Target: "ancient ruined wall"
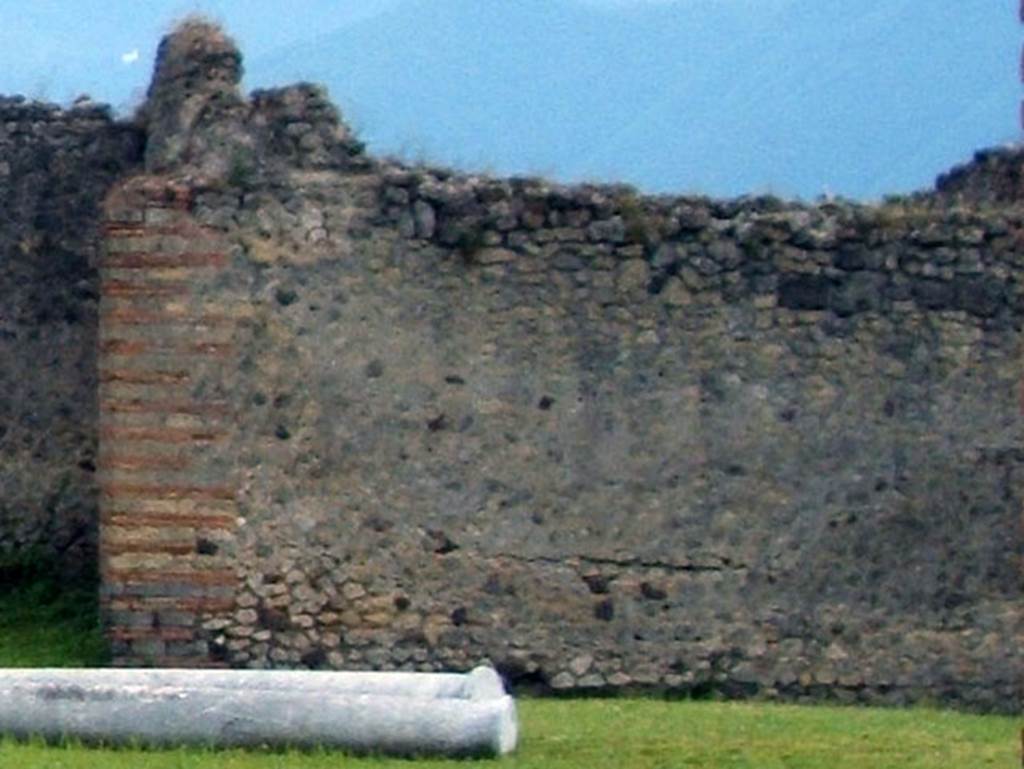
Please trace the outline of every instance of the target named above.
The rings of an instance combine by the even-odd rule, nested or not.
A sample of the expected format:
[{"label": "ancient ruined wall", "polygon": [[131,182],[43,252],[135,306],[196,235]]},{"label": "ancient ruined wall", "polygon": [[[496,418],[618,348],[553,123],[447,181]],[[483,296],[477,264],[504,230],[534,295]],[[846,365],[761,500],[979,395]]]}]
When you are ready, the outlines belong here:
[{"label": "ancient ruined wall", "polygon": [[537,180],[473,178],[375,160],[364,155],[319,89],[305,85],[239,96],[240,57],[221,31],[193,22],[164,42],[143,118],[147,175],[126,180],[108,197],[100,339],[102,563],[105,614],[116,663],[403,669],[465,668],[489,660],[517,684],[581,690],[653,687],[679,692],[883,702],[933,701],[1004,711],[1020,710],[1023,631],[1021,617],[1021,208],[998,199],[971,209],[926,196],[873,208],[837,202],[811,207],[769,199],[645,198],[624,187],[564,187]]},{"label": "ancient ruined wall", "polygon": [[461,668],[489,659],[515,679],[560,687],[655,685],[687,692],[703,690],[886,701],[935,699],[1012,710],[1020,697],[1020,489],[1019,211],[983,214],[916,207],[793,206],[771,201],[647,200],[616,188],[559,188],[541,183],[459,178],[383,167],[287,189],[197,196],[196,216],[222,223],[235,246],[229,285],[247,292],[254,315],[238,335],[240,366],[227,387],[239,417],[234,434],[239,512],[236,609],[205,624],[210,647],[236,665]]},{"label": "ancient ruined wall", "polygon": [[141,137],[131,126],[114,124],[106,107],[81,102],[67,111],[51,105],[0,96],[0,367],[0,560],[18,553],[34,552],[59,560],[67,570],[94,569],[97,512],[94,475],[96,447],[96,316],[98,293],[95,260],[99,247],[99,204],[115,178],[130,171],[140,158]]},{"label": "ancient ruined wall", "polygon": [[[190,429],[216,424],[222,444],[212,465],[190,443],[180,466],[156,470],[142,451],[109,471],[150,483],[103,540],[149,541],[138,553],[162,552],[163,560],[111,553],[106,581],[119,662],[171,662],[177,654],[244,666],[463,668],[488,659],[517,681],[563,688],[655,686],[678,690],[892,702],[938,700],[1011,711],[1020,697],[1020,518],[1019,211],[950,210],[916,201],[876,208],[837,204],[809,208],[770,200],[646,199],[624,188],[562,188],[537,181],[464,178],[359,159],[341,167],[288,171],[288,183],[204,184],[185,196],[197,237],[221,239],[216,275],[191,286],[207,309],[230,306],[232,354],[188,381]],[[263,96],[266,104],[292,103],[273,135],[317,133],[302,105],[320,98],[302,89]],[[210,509],[200,484],[216,484],[224,518],[215,541],[192,516]],[[163,252],[200,253],[195,244],[146,240],[138,264],[153,268]],[[174,417],[162,402],[152,425],[164,429]],[[169,514],[152,527],[143,506]],[[108,456],[121,456],[126,446],[111,439]]]},{"label": "ancient ruined wall", "polygon": [[962,164],[939,176],[936,183],[938,197],[945,200],[973,206],[986,205],[1006,205],[1015,203],[1024,197],[1024,153],[1021,148],[1012,146],[978,151],[970,162]]},{"label": "ancient ruined wall", "polygon": [[[204,638],[200,629],[223,626],[222,616],[237,609],[241,591],[236,529],[246,523],[238,514],[240,431],[248,404],[237,396],[237,378],[246,364],[238,343],[253,326],[247,279],[238,273],[238,240],[221,215],[196,215],[196,198],[236,201],[251,183],[291,185],[289,174],[303,168],[342,167],[357,150],[318,88],[302,86],[254,95],[251,106],[239,97],[240,56],[221,30],[190,20],[161,44],[148,100],[136,119],[146,136],[143,173],[125,178],[107,196],[104,208],[104,247],[100,262],[99,391],[100,450],[97,462],[102,533],[100,553],[101,602],[115,665],[224,665],[229,660],[223,647]],[[317,130],[279,132],[295,109],[318,123]]]}]

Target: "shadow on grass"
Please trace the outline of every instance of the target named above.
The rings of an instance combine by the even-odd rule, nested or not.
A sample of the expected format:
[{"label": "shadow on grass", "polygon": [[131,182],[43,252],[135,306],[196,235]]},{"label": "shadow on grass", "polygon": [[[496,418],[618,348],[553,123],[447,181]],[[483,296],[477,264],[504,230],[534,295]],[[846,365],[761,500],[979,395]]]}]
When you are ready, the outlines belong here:
[{"label": "shadow on grass", "polygon": [[101,666],[109,662],[100,627],[98,601],[98,579],[94,573],[72,577],[62,574],[54,563],[33,552],[0,561],[0,667],[56,667]]}]

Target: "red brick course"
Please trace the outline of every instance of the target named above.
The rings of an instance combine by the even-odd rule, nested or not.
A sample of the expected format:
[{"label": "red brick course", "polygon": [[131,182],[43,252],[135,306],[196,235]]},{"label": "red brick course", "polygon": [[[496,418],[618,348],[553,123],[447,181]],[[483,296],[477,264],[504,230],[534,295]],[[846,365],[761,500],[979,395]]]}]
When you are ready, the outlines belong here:
[{"label": "red brick course", "polygon": [[149,385],[185,385],[190,381],[189,372],[181,370],[162,371],[121,369],[108,369],[100,372],[99,379],[101,383],[115,383]]},{"label": "red brick course", "polygon": [[107,255],[103,261],[102,268],[135,269],[161,268],[174,267],[224,267],[227,263],[227,256],[222,252],[189,252],[177,254],[157,254],[141,252],[125,252]]},{"label": "red brick course", "polygon": [[199,403],[188,401],[158,400],[151,401],[138,399],[131,400],[104,400],[100,402],[100,410],[107,413],[118,413],[123,412],[134,413],[186,414],[198,416],[223,416],[229,412],[229,406],[223,402]]},{"label": "red brick course", "polygon": [[201,530],[230,530],[235,528],[237,517],[223,514],[184,514],[160,513],[105,512],[101,517],[101,522],[106,525],[121,527],[171,528],[190,527]]},{"label": "red brick course", "polygon": [[199,301],[196,287],[229,264],[227,253],[218,233],[193,221],[189,212],[192,191],[185,185],[154,177],[141,177],[123,184],[107,198],[106,250],[101,258],[100,381],[105,387],[100,400],[101,429],[99,450],[102,575],[106,593],[104,603],[116,665],[134,664],[220,667],[224,664],[196,654],[205,648],[201,633],[203,617],[232,611],[237,578],[235,571],[223,568],[224,560],[198,554],[195,534],[206,531],[222,537],[236,528],[235,489],[229,484],[209,485],[187,481],[190,469],[202,470],[203,454],[190,449],[222,442],[228,436],[223,426],[187,426],[190,420],[220,424],[230,413],[229,404],[214,397],[193,395],[194,385],[203,391],[201,378],[236,352],[228,340],[234,319]]},{"label": "red brick course", "polygon": [[100,347],[101,354],[121,356],[134,356],[143,354],[153,346],[145,342],[133,340],[112,339],[101,342]]},{"label": "red brick course", "polygon": [[158,428],[105,426],[100,430],[100,441],[122,443],[129,442],[151,442],[177,445],[182,444],[203,444],[225,440],[227,436],[226,432],[208,429]]},{"label": "red brick course", "polygon": [[121,584],[174,583],[197,586],[225,586],[234,587],[237,583],[237,576],[233,570],[155,571],[136,569],[134,570],[107,570],[103,572],[102,579],[109,584]]},{"label": "red brick course", "polygon": [[111,280],[103,282],[101,290],[104,297],[144,297],[149,298],[157,296],[172,296],[184,294],[187,289],[187,284],[179,281],[147,282],[132,282],[120,280]]},{"label": "red brick course", "polygon": [[104,235],[107,239],[115,241],[119,239],[160,236],[178,236],[192,238],[216,238],[219,233],[215,230],[209,227],[201,225],[189,220],[185,220],[174,223],[165,224],[114,222],[107,223],[103,228]]},{"label": "red brick course", "polygon": [[142,599],[135,597],[123,598],[119,597],[108,600],[108,607],[114,611],[150,611],[157,612],[167,610],[175,610],[199,613],[206,612],[217,612],[230,611],[234,606],[234,599],[203,597],[148,598]]},{"label": "red brick course", "polygon": [[123,308],[102,312],[100,317],[102,322],[109,328],[124,325],[184,324],[204,326],[209,327],[227,324],[230,319],[223,315],[206,314],[202,315],[194,315],[182,309],[172,310],[164,308],[157,311],[149,309],[145,310]]},{"label": "red brick course", "polygon": [[190,356],[200,356],[225,357],[233,353],[235,349],[233,345],[224,343],[187,341],[183,342],[163,342],[122,339],[115,338],[103,341],[100,345],[100,352],[108,355],[124,357],[136,357],[149,354],[160,354],[178,359]]},{"label": "red brick course", "polygon": [[191,459],[187,456],[165,455],[112,455],[108,454],[102,457],[102,463],[105,469],[129,470],[165,470],[178,471],[186,469],[191,465]]},{"label": "red brick course", "polygon": [[235,491],[232,487],[218,486],[213,487],[176,485],[112,483],[100,484],[100,494],[106,497],[111,498],[187,499],[194,500],[235,500]]},{"label": "red brick course", "polygon": [[194,541],[188,542],[153,543],[139,542],[130,542],[104,545],[104,551],[107,556],[137,553],[172,555],[190,555],[196,553],[196,545]]},{"label": "red brick course", "polygon": [[114,627],[107,632],[112,640],[129,640],[156,639],[164,641],[188,641],[193,640],[194,632],[192,628],[169,627],[147,628]]}]

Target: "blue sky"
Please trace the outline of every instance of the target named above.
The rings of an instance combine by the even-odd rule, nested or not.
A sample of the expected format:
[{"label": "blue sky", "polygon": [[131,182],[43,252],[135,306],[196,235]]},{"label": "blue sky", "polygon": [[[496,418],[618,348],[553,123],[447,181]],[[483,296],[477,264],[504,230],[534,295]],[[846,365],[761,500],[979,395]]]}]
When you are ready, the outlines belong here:
[{"label": "blue sky", "polygon": [[190,12],[204,12],[223,23],[246,53],[247,89],[304,79],[325,82],[346,118],[377,153],[502,174],[540,174],[568,181],[627,181],[646,191],[730,195],[767,192],[810,199],[825,193],[868,199],[929,186],[936,175],[981,147],[1018,141],[1020,28],[1015,0],[394,0],[186,1],[0,0],[0,90],[65,103],[83,91],[128,113],[144,93],[157,43],[174,22]]}]

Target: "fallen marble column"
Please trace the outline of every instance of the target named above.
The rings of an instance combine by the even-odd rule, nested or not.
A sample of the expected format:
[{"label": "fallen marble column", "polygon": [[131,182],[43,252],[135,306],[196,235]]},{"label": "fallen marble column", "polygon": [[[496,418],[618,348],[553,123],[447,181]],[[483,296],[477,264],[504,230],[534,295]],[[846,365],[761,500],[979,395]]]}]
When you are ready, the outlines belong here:
[{"label": "fallen marble column", "polygon": [[500,676],[491,667],[478,667],[468,673],[436,673],[351,671],[231,670],[139,668],[77,669],[54,668],[24,669],[0,669],[0,687],[9,682],[79,686],[143,686],[156,687],[184,685],[200,689],[257,689],[265,691],[314,690],[321,693],[359,693],[447,699],[491,699],[506,696]]},{"label": "fallen marble column", "polygon": [[478,668],[468,674],[386,673],[282,671],[221,671],[169,669],[0,669],[0,733],[18,738],[41,737],[48,740],[72,739],[109,744],[243,746],[328,747],[363,753],[460,756],[500,755],[513,751],[518,737],[515,704],[492,669]]}]

